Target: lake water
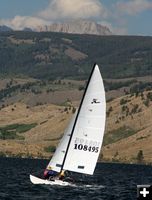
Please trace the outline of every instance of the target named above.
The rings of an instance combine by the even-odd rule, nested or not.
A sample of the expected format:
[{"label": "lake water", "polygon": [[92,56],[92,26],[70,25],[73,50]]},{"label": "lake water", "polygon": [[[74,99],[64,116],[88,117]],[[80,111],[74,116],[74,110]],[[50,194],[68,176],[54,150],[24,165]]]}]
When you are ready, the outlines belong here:
[{"label": "lake water", "polygon": [[83,185],[74,187],[49,186],[45,185],[34,185],[30,182],[29,178],[29,174],[34,172],[38,172],[45,168],[48,162],[47,160],[18,159],[8,158],[0,158],[0,200],[136,200],[136,184],[152,184],[152,166],[136,165],[117,164],[103,163],[99,163],[96,168],[94,176],[77,176],[81,179],[83,179],[84,183]]}]

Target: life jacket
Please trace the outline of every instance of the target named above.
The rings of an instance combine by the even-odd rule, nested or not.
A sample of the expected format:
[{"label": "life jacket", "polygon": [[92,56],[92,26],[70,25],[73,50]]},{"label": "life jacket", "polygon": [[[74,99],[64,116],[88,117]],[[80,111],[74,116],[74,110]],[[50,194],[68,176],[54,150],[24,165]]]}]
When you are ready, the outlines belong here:
[{"label": "life jacket", "polygon": [[52,170],[48,170],[48,175],[53,176],[55,176],[59,173],[57,172]]},{"label": "life jacket", "polygon": [[50,176],[55,176],[59,173],[58,172],[51,170],[45,169],[44,173],[44,177],[47,178]]}]

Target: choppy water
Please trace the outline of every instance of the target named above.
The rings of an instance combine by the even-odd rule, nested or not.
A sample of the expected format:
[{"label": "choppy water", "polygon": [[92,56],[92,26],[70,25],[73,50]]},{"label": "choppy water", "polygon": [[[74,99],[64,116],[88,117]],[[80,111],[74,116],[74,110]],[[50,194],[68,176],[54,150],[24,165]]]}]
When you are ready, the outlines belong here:
[{"label": "choppy water", "polygon": [[97,165],[95,173],[93,176],[89,176],[81,177],[85,182],[83,186],[69,187],[54,186],[40,185],[34,185],[30,183],[29,176],[31,172],[39,171],[45,167],[48,161],[44,160],[18,159],[4,158],[0,158],[0,200],[120,200],[136,200],[136,184],[152,184],[152,167],[150,166],[129,165],[119,164],[108,164],[101,163]]}]

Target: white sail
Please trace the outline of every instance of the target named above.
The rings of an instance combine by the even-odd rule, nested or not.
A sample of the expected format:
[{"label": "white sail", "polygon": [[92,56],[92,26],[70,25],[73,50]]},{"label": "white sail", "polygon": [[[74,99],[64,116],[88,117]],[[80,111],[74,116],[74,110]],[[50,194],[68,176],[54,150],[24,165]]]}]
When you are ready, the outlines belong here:
[{"label": "white sail", "polygon": [[57,172],[60,172],[63,161],[67,147],[71,133],[75,119],[76,115],[77,115],[77,111],[76,111],[71,120],[67,128],[64,133],[63,137],[60,142],[54,154],[47,167],[47,169],[51,169]]},{"label": "white sail", "polygon": [[88,174],[93,174],[96,165],[103,139],[104,131],[105,127],[106,107],[105,93],[104,89],[103,82],[98,66],[96,64],[93,71],[84,97],[81,105],[79,111],[74,127],[71,139],[65,159],[63,164],[63,169],[76,172]]}]

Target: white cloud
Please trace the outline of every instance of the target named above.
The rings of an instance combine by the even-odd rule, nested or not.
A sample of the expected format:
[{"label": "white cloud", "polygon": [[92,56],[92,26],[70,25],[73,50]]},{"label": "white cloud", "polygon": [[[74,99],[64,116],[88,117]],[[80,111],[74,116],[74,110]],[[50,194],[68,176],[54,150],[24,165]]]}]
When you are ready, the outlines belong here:
[{"label": "white cloud", "polygon": [[0,19],[0,25],[4,24],[16,30],[20,30],[26,27],[33,28],[37,27],[38,26],[47,25],[55,21],[71,20],[76,19],[104,19],[109,15],[108,10],[103,6],[99,0],[50,0],[50,1],[49,5],[45,9],[38,13],[33,16],[16,16],[12,19]]},{"label": "white cloud", "polygon": [[121,14],[123,14],[134,15],[142,12],[146,10],[152,9],[152,2],[151,2],[147,0],[129,0],[131,1],[117,2],[116,6],[119,12],[121,12]]},{"label": "white cloud", "polygon": [[108,14],[108,13],[107,9],[103,6],[99,0],[51,0],[49,6],[44,10],[42,11],[37,15],[45,19],[55,21],[53,20],[58,20],[77,19],[81,18],[83,19],[96,18],[103,17],[101,18],[106,18]]},{"label": "white cloud", "polygon": [[48,23],[47,21],[37,17],[23,16],[16,16],[12,19],[1,19],[0,22],[1,25],[5,25],[10,27],[16,30],[21,30],[25,28],[25,27],[34,28],[38,26],[45,25],[43,24],[47,25]]}]

